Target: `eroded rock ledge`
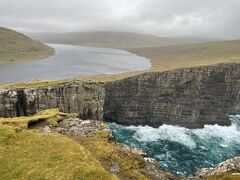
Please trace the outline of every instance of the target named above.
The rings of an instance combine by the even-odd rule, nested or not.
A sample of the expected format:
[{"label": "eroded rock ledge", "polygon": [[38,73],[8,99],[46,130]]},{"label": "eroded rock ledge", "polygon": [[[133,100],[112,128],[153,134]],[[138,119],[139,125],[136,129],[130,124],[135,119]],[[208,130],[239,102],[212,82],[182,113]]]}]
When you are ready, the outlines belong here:
[{"label": "eroded rock ledge", "polygon": [[221,64],[212,66],[204,67],[181,69],[173,71],[163,72],[150,72],[121,80],[110,82],[91,82],[71,83],[61,84],[53,86],[35,88],[19,89],[4,89],[0,90],[0,116],[5,117],[12,117],[26,115],[31,115],[41,110],[51,108],[59,108],[61,111],[69,113],[71,112],[78,113],[81,119],[89,119],[100,120],[105,119],[127,125],[148,125],[156,127],[162,124],[168,124],[179,125],[191,128],[200,128],[207,124],[231,125],[228,119],[228,114],[233,114],[240,113],[239,88],[240,90],[240,64]]}]

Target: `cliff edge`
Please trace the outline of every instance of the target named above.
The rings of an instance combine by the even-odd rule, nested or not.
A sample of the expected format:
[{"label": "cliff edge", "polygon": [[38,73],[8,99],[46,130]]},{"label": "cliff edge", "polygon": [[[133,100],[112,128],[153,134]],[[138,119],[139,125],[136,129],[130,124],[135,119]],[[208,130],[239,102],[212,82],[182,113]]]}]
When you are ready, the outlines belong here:
[{"label": "cliff edge", "polygon": [[240,113],[239,95],[240,83],[240,64],[222,64],[205,67],[189,68],[163,72],[148,72],[121,80],[105,82],[98,81],[72,82],[65,82],[58,84],[39,87],[5,88],[0,90],[0,116],[5,117],[28,116],[45,109],[54,108],[59,108],[61,111],[69,113],[78,113],[80,118],[99,120],[105,119],[127,125],[149,125],[155,127],[165,124],[179,125],[190,128],[201,128],[206,124],[230,125],[229,114],[235,114]]}]

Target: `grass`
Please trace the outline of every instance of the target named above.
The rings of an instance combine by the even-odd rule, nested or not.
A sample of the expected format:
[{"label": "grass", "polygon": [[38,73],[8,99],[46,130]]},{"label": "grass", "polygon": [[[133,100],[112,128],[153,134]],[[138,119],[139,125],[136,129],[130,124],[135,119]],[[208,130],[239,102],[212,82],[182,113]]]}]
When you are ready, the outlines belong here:
[{"label": "grass", "polygon": [[27,116],[11,118],[0,118],[0,125],[11,125],[17,127],[23,128],[27,128],[29,124],[38,122],[39,121],[44,121],[48,122],[51,126],[57,126],[58,122],[62,120],[64,118],[71,116],[78,116],[75,114],[69,114],[60,112],[58,109],[47,109],[49,110],[45,110],[38,113],[33,116],[27,117]]},{"label": "grass", "polygon": [[133,76],[144,73],[141,71],[136,71],[134,72],[124,73],[109,75],[103,75],[105,74],[100,75],[86,76],[81,77],[72,79],[58,80],[48,80],[30,81],[13,84],[8,84],[0,85],[0,89],[16,89],[33,88],[51,86],[60,85],[76,83],[100,83],[109,82],[126,78],[132,76]]},{"label": "grass", "polygon": [[176,46],[163,47],[143,48],[127,49],[131,52],[147,58],[151,60],[152,65],[152,69],[149,71],[160,71],[160,72],[172,70],[177,69],[193,67],[206,66],[217,64],[228,63],[240,63],[240,40],[236,40],[234,41],[229,41],[217,42],[197,44],[182,45]]},{"label": "grass", "polygon": [[[145,167],[145,163],[142,157],[136,154],[122,150],[118,144],[113,141],[110,141],[111,137],[109,132],[99,132],[90,137],[83,136],[71,137],[55,133],[41,133],[36,129],[28,129],[28,124],[32,122],[37,122],[41,120],[52,121],[54,125],[58,125],[58,121],[65,117],[74,117],[76,114],[68,114],[59,112],[57,109],[51,109],[42,111],[31,117],[3,118],[0,119],[0,179],[62,179],[66,180],[71,179],[100,179],[139,179],[139,180],[152,179],[149,175],[143,174],[141,169]],[[121,171],[112,173],[111,168],[117,163]]]},{"label": "grass", "polygon": [[120,168],[120,172],[116,175],[122,179],[147,179],[151,178],[141,173],[141,169],[145,166],[145,162],[138,155],[130,153],[127,154],[120,149],[118,145],[113,142],[109,142],[108,137],[109,139],[109,133],[105,132],[100,132],[95,135],[96,136],[90,137],[80,137],[76,138],[77,143],[78,142],[92,154],[93,154],[96,159],[100,162],[103,167],[109,171],[113,165],[117,162]]},{"label": "grass", "polygon": [[91,180],[99,179],[105,180],[116,179],[115,176],[107,172],[95,158],[83,147],[74,141],[60,134],[42,134],[33,130],[23,130],[19,132],[15,130],[15,128],[4,125],[0,125],[0,179],[47,179],[52,180],[56,179],[60,180],[81,179],[93,179]]},{"label": "grass", "polygon": [[39,59],[45,58],[54,54],[54,49],[41,43],[41,42],[33,40],[22,34],[12,30],[6,28],[0,27],[0,64],[13,63],[30,60]]},{"label": "grass", "polygon": [[235,175],[229,172],[219,175],[213,175],[206,178],[208,180],[239,180],[240,179],[240,175]]}]

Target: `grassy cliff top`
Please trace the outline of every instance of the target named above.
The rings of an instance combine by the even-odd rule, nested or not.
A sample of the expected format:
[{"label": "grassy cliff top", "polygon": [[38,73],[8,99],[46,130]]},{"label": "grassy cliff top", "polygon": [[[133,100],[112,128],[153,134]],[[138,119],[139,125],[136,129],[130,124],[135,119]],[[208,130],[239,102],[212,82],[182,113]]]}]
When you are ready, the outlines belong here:
[{"label": "grassy cliff top", "polygon": [[22,34],[12,30],[6,28],[0,27],[0,64],[9,63],[13,63],[21,61],[28,60],[39,59],[47,57],[54,54],[54,49],[41,43],[41,42],[33,40],[26,36]]},{"label": "grassy cliff top", "polygon": [[79,144],[63,135],[57,134],[45,134],[31,130],[21,130],[20,132],[16,131],[16,128],[10,126],[0,125],[0,178],[3,179],[100,179],[105,180],[117,179],[116,177],[108,172],[103,168],[98,160],[93,157],[89,151]]}]

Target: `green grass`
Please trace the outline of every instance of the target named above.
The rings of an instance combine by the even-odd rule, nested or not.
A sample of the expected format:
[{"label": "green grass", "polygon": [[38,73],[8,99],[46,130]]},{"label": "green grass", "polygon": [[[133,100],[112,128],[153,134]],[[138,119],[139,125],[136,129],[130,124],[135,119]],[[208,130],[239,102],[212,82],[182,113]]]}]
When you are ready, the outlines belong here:
[{"label": "green grass", "polygon": [[[33,116],[29,117],[5,118],[0,118],[0,179],[49,179],[53,180],[58,179],[97,179],[101,180],[114,179],[138,179],[140,180],[151,179],[151,176],[143,173],[141,169],[145,167],[145,163],[142,157],[136,154],[123,150],[118,144],[108,139],[112,139],[109,132],[101,131],[90,137],[83,136],[69,137],[55,133],[41,133],[36,129],[28,129],[28,124],[32,122],[37,122],[43,120],[51,122],[55,125],[64,117],[73,117],[77,115],[73,114],[68,114],[60,112],[56,109],[50,109],[48,110],[42,111]],[[120,171],[116,173],[111,172],[111,167],[116,163],[120,166]],[[170,174],[166,173],[166,177]]]},{"label": "green grass", "polygon": [[91,180],[99,179],[105,180],[116,179],[114,176],[107,172],[95,158],[83,147],[74,141],[60,134],[42,134],[36,131],[28,130],[16,131],[15,128],[4,125],[0,125],[0,179],[47,179],[51,180],[60,179],[64,180],[77,179],[93,179]]},{"label": "green grass", "polygon": [[33,40],[22,34],[12,30],[6,28],[0,27],[0,64],[11,63],[16,63],[22,61],[38,59],[45,58],[54,54],[54,49],[41,43],[41,42]]},{"label": "green grass", "polygon": [[120,172],[117,175],[123,179],[147,179],[151,178],[141,173],[140,171],[145,165],[145,163],[142,158],[138,157],[140,156],[135,154],[129,153],[127,153],[121,150],[118,145],[113,142],[109,142],[108,138],[110,137],[108,132],[100,132],[95,135],[96,136],[90,137],[80,137],[76,138],[77,143],[78,142],[85,148],[94,155],[94,156],[101,164],[105,169],[110,170],[114,163],[118,163],[120,168]]},{"label": "green grass", "polygon": [[26,116],[11,118],[0,118],[0,125],[9,125],[22,128],[27,128],[30,123],[35,123],[39,121],[47,121],[48,123],[49,124],[53,126],[57,126],[59,121],[60,121],[64,118],[69,117],[75,117],[78,115],[76,114],[69,114],[61,112],[57,109],[47,109],[49,110],[45,110],[38,113],[33,116]]},{"label": "green grass", "polygon": [[235,41],[229,41],[217,42],[197,44],[181,45],[177,46],[161,47],[143,48],[127,49],[131,52],[150,59],[152,64],[152,68],[151,71],[167,71],[177,69],[192,67],[206,66],[223,63],[240,63],[240,39]]}]

